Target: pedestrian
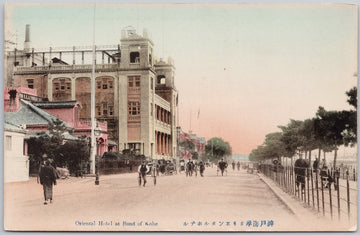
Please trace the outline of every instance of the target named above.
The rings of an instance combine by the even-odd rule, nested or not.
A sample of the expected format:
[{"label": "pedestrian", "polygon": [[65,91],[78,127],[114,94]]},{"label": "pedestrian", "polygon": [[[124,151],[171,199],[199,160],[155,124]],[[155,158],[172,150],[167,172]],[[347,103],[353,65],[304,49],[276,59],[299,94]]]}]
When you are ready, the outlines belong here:
[{"label": "pedestrian", "polygon": [[307,162],[303,159],[302,155],[300,155],[299,160],[298,158],[295,162],[295,171],[296,185],[299,190],[299,186],[301,186],[301,191],[303,192],[305,189],[305,184],[306,170],[308,166]]},{"label": "pedestrian", "polygon": [[203,177],[204,169],[205,171],[205,166],[203,162],[201,161],[200,160],[199,167],[201,177]]},{"label": "pedestrian", "polygon": [[233,172],[235,169],[235,162],[233,160],[232,164]]},{"label": "pedestrian", "polygon": [[39,176],[40,180],[40,184],[43,185],[44,197],[44,205],[48,205],[47,204],[48,199],[50,203],[52,203],[53,195],[53,185],[56,185],[56,174],[55,170],[51,165],[49,160],[46,160],[45,165],[40,168]]},{"label": "pedestrian", "polygon": [[313,163],[313,172],[317,172],[319,165],[319,160],[317,157]]},{"label": "pedestrian", "polygon": [[149,167],[147,166],[145,161],[142,161],[142,164],[140,165],[138,169],[139,177],[139,186],[141,186],[141,180],[143,180],[143,186],[144,188],[147,181],[146,180],[146,175],[149,171]]},{"label": "pedestrian", "polygon": [[237,165],[237,169],[239,172],[240,168],[240,162],[238,160]]},{"label": "pedestrian", "polygon": [[319,165],[319,166],[321,181],[325,188],[328,188],[328,185],[330,181],[330,177],[328,173],[328,166],[326,160],[323,158]]}]

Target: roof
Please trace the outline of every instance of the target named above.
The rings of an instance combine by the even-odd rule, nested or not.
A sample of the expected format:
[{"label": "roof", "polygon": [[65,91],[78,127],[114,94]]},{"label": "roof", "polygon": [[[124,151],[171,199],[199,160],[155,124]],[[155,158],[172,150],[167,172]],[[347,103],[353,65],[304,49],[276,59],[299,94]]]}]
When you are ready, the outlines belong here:
[{"label": "roof", "polygon": [[[14,112],[4,112],[4,120],[6,121],[10,121],[14,125],[18,125],[18,126],[26,124],[27,125],[45,125],[54,124],[54,121],[59,119],[57,117],[37,107],[30,102],[22,99],[20,101],[20,107],[18,111]],[[67,128],[71,128],[72,130],[72,126],[71,126],[65,122],[63,122],[65,127]]]},{"label": "roof", "polygon": [[18,125],[13,124],[6,120],[4,122],[4,130],[8,131],[12,131],[17,132],[26,133],[26,130],[20,126]]},{"label": "roof", "polygon": [[68,108],[73,108],[77,103],[77,101],[75,100],[73,101],[54,101],[48,102],[50,101],[44,102],[33,102],[32,104],[39,108],[44,109]]}]

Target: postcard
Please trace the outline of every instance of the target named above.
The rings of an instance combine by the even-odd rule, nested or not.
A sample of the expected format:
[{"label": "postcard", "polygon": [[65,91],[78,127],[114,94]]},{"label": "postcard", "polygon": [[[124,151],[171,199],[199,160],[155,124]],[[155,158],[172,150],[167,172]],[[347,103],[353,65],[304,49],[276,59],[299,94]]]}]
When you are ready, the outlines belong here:
[{"label": "postcard", "polygon": [[357,193],[357,150],[358,6],[354,4],[164,4],[93,3],[89,4],[9,3],[5,5],[4,61],[4,230],[9,231],[141,231],[244,232],[357,231],[358,206]]}]

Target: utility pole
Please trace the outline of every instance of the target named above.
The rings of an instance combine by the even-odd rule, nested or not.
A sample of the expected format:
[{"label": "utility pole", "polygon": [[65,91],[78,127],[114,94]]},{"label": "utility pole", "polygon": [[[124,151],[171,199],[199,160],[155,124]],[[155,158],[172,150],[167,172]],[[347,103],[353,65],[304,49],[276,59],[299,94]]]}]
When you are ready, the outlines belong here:
[{"label": "utility pole", "polygon": [[91,85],[91,142],[90,157],[90,161],[91,163],[90,168],[91,174],[95,174],[96,149],[95,128],[96,124],[95,113],[95,78],[96,80],[95,73],[95,69],[96,63],[95,65],[96,60],[95,43],[95,10],[96,5],[94,5],[93,27],[93,41],[92,52],[93,56],[92,60],[92,64]]}]

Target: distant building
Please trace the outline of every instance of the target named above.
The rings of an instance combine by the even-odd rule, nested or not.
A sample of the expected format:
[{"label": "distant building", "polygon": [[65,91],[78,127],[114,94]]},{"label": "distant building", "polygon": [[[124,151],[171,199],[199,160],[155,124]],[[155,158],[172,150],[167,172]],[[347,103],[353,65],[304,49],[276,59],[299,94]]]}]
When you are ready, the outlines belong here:
[{"label": "distant building", "polygon": [[[206,142],[205,138],[201,137],[197,137],[196,134],[191,133],[187,133],[178,128],[178,138],[179,144],[180,146],[182,142],[189,141],[193,143],[195,148],[195,152],[197,152],[200,158],[204,153],[205,155],[205,148]],[[185,149],[181,147],[180,148],[180,158],[187,159],[192,159],[192,156],[190,152]]]},{"label": "distant building", "polygon": [[249,160],[249,155],[243,154],[235,154],[233,155],[232,155],[231,159],[235,161],[246,162],[250,161]]},{"label": "distant building", "polygon": [[[109,139],[114,140],[119,150],[129,149],[152,158],[174,158],[177,152],[176,137],[177,104],[178,96],[174,83],[175,69],[173,61],[169,58],[166,62],[162,60],[156,60],[153,51],[154,45],[145,29],[142,36],[138,35],[132,27],[122,30],[120,44],[115,46],[96,46],[96,120],[107,121],[107,132]],[[85,64],[86,60],[85,56],[91,55],[92,49],[83,46],[64,49],[51,48],[47,51],[41,51],[31,48],[30,36],[30,27],[26,26],[27,32],[23,50],[16,50],[7,54],[7,70],[10,74],[7,83],[14,87],[21,86],[36,89],[39,97],[54,102],[65,102],[77,100],[81,107],[79,115],[81,119],[90,119],[90,81],[92,68],[92,64]],[[65,62],[65,58],[71,58],[69,62]]]}]

